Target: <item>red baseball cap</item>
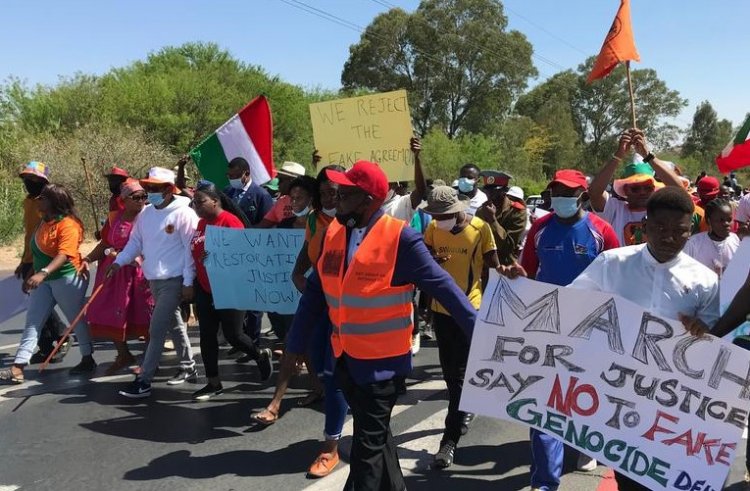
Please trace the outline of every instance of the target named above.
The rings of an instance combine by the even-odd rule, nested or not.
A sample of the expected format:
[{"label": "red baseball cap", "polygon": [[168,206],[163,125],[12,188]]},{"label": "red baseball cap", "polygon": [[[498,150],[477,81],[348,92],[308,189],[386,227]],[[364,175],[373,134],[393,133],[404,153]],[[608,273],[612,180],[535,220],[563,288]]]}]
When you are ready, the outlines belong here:
[{"label": "red baseball cap", "polygon": [[720,186],[719,180],[715,177],[711,176],[707,176],[700,179],[697,183],[697,189],[699,194],[703,195],[707,195],[718,194]]},{"label": "red baseball cap", "polygon": [[557,170],[553,179],[548,186],[548,187],[555,183],[559,183],[568,188],[582,188],[587,191],[588,187],[587,177],[581,171],[572,169]]},{"label": "red baseball cap", "polygon": [[127,178],[130,177],[129,173],[125,170],[116,166],[113,166],[109,172],[104,175],[105,177],[108,176],[118,176]]},{"label": "red baseball cap", "polygon": [[367,161],[361,160],[354,163],[352,168],[345,172],[330,170],[326,170],[326,175],[331,181],[340,185],[358,187],[374,198],[381,200],[385,199],[389,190],[388,180],[385,174],[378,164]]}]

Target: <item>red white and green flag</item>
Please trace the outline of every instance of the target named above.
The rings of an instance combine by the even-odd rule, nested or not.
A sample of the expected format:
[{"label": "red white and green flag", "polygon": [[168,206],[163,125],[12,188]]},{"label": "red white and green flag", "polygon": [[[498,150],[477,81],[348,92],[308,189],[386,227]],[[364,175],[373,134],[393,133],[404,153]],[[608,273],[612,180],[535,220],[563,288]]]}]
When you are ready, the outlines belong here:
[{"label": "red white and green flag", "polygon": [[268,182],[276,175],[273,159],[273,125],[269,103],[264,96],[258,96],[220,127],[190,151],[190,155],[202,174],[203,178],[211,181],[221,188],[228,184],[226,174],[228,162],[237,157],[242,157],[249,163],[252,180],[259,185]]},{"label": "red white and green flag", "polygon": [[750,141],[748,141],[748,135],[750,132],[750,114],[748,116],[734,137],[716,158],[716,163],[720,172],[725,174],[733,170],[744,167],[750,166]]}]

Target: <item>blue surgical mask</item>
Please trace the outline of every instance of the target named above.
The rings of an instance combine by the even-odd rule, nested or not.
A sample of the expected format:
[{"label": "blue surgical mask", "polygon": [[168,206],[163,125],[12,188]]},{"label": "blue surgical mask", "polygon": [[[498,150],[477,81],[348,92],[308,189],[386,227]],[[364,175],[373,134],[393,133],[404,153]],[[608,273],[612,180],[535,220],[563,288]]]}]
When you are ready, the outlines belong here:
[{"label": "blue surgical mask", "polygon": [[564,219],[573,217],[578,211],[580,207],[578,197],[551,197],[551,206],[557,216]]},{"label": "blue surgical mask", "polygon": [[473,192],[476,180],[462,177],[458,179],[458,185],[459,191],[463,193]]},{"label": "blue surgical mask", "polygon": [[306,216],[309,212],[309,206],[306,206],[304,209],[299,212],[293,211],[293,214],[297,217],[301,217]]},{"label": "blue surgical mask", "polygon": [[147,193],[147,199],[150,204],[155,206],[159,206],[163,203],[165,199],[162,193],[160,192],[151,192]]},{"label": "blue surgical mask", "polygon": [[243,189],[244,187],[244,183],[243,183],[241,178],[236,178],[238,179],[230,179],[229,182],[230,186],[235,189]]}]

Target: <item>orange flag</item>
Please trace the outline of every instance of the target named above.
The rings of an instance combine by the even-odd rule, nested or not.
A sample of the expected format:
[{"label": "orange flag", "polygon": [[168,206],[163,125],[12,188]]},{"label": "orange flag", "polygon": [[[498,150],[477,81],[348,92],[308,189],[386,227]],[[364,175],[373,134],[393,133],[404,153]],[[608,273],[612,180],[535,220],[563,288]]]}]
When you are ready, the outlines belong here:
[{"label": "orange flag", "polygon": [[589,83],[595,80],[607,76],[620,62],[630,60],[641,61],[635,45],[632,27],[629,0],[621,0],[621,4],[616,16],[608,33],[592,70],[587,80]]}]

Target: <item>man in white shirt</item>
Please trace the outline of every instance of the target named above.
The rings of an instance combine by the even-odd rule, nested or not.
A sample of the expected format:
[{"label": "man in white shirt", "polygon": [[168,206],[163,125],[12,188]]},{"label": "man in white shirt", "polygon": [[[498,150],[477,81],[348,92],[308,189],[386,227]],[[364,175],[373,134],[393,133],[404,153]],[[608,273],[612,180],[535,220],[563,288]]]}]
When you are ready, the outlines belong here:
[{"label": "man in white shirt", "polygon": [[[621,135],[618,148],[610,161],[602,167],[589,186],[590,202],[593,210],[612,225],[621,245],[632,245],[644,243],[642,220],[646,214],[646,202],[655,190],[662,185],[682,187],[679,177],[671,170],[669,165],[654,156],[647,147],[645,136],[641,130],[629,129]],[[615,179],[613,187],[615,191],[624,201],[611,196],[606,191],[607,185],[611,182],[617,168],[631,150],[635,150],[640,155],[644,156],[642,162],[638,161],[629,164],[624,168],[620,179]],[[656,181],[657,176],[661,182]]]},{"label": "man in white shirt", "polygon": [[[682,251],[690,235],[694,205],[688,194],[680,188],[668,187],[655,192],[649,199],[646,206],[646,217],[644,221],[646,244],[618,248],[603,252],[568,286],[576,288],[617,294],[662,317],[681,320],[688,330],[697,324],[712,326],[719,318],[718,278],[716,274],[686,254]],[[643,490],[647,488],[621,474],[615,473],[619,491]]]},{"label": "man in white shirt", "polygon": [[388,193],[382,207],[383,212],[387,215],[403,220],[410,223],[427,192],[419,155],[421,150],[421,143],[419,139],[415,137],[410,139],[410,146],[414,156],[415,168],[415,188],[411,193],[404,195],[398,195],[397,190],[401,185],[397,182],[390,182]]},{"label": "man in white shirt", "polygon": [[138,256],[143,256],[142,268],[155,302],[149,329],[149,340],[140,373],[132,383],[118,393],[129,398],[145,398],[151,395],[151,381],[157,369],[167,332],[171,334],[180,363],[179,371],[166,383],[174,385],[197,378],[191,345],[187,335],[186,327],[179,308],[181,301],[190,301],[193,296],[193,281],[195,277],[195,268],[190,247],[191,240],[197,228],[198,218],[194,210],[189,205],[190,199],[174,195],[177,191],[174,172],[165,168],[154,167],[149,170],[148,178],[141,179],[140,183],[147,192],[150,205],[141,212],[125,247],[119,254],[107,272],[108,278],[123,265],[131,264]]},{"label": "man in white shirt", "polygon": [[467,163],[461,167],[459,177],[457,184],[458,190],[461,196],[465,196],[468,200],[468,208],[465,212],[471,216],[475,216],[478,208],[488,200],[487,196],[482,190],[478,189],[478,185],[481,171],[478,166],[472,163]]}]

